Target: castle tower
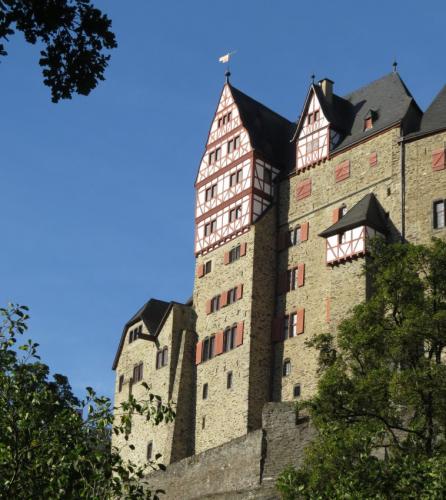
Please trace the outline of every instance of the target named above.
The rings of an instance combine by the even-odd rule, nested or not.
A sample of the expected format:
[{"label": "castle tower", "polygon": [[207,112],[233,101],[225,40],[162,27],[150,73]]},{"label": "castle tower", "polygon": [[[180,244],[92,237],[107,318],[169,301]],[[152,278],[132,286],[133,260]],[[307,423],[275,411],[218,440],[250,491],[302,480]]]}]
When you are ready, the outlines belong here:
[{"label": "castle tower", "polygon": [[274,184],[280,172],[288,161],[292,124],[227,83],[223,88],[216,112],[212,122],[203,157],[200,164],[196,181],[195,246],[196,268],[193,304],[197,315],[196,331],[198,336],[196,351],[197,391],[195,443],[197,453],[242,435],[261,426],[261,408],[270,398],[270,374],[271,352],[270,327],[273,315],[275,282],[275,242],[276,214],[273,208]]}]

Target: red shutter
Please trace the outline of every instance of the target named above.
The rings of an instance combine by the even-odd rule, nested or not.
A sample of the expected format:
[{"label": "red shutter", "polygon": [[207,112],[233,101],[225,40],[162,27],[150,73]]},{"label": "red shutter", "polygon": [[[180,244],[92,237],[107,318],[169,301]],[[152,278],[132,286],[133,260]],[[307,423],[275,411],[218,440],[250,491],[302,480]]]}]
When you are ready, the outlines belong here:
[{"label": "red shutter", "polygon": [[301,334],[304,332],[305,314],[305,309],[299,309],[297,312],[297,334]]},{"label": "red shutter", "polygon": [[242,243],[240,246],[240,255],[241,257],[246,255],[247,245],[247,243]]},{"label": "red shutter", "polygon": [[243,321],[242,322],[238,322],[237,325],[236,333],[235,346],[237,347],[243,344],[244,323]]},{"label": "red shutter", "polygon": [[335,223],[339,221],[341,213],[341,208],[336,208],[333,210],[332,217],[332,222]]},{"label": "red shutter", "polygon": [[202,347],[203,343],[204,342],[200,341],[196,344],[196,353],[195,364],[197,365],[201,363],[202,357]]},{"label": "red shutter", "polygon": [[432,167],[433,171],[439,171],[445,169],[445,148],[433,151],[432,156]]},{"label": "red shutter", "polygon": [[330,314],[331,302],[331,298],[329,297],[327,298],[326,299],[326,322],[330,322]]},{"label": "red shutter", "polygon": [[197,277],[200,278],[204,276],[204,264],[201,264],[197,266]]},{"label": "red shutter", "polygon": [[278,279],[278,292],[279,294],[283,294],[287,292],[288,290],[288,275],[287,271],[280,273]]},{"label": "red shutter", "polygon": [[300,233],[301,240],[302,242],[308,240],[309,224],[310,223],[306,222],[301,224],[301,235]]},{"label": "red shutter", "polygon": [[335,182],[339,182],[349,177],[350,175],[350,161],[346,160],[335,167]]},{"label": "red shutter", "polygon": [[236,300],[238,300],[242,299],[243,293],[243,284],[241,284],[237,286],[236,296]]},{"label": "red shutter", "polygon": [[284,318],[282,317],[276,317],[278,318],[274,318],[272,328],[272,341],[275,342],[281,342],[283,339],[283,322]]},{"label": "red shutter", "polygon": [[305,279],[305,264],[303,263],[298,265],[298,269],[297,270],[298,274],[297,281],[298,287],[302,287],[304,285]]},{"label": "red shutter", "polygon": [[218,331],[215,336],[215,355],[219,355],[223,353],[223,347],[224,335],[224,331]]},{"label": "red shutter", "polygon": [[225,252],[224,255],[224,263],[225,265],[229,264],[229,252]]},{"label": "red shutter", "polygon": [[205,310],[206,310],[206,314],[210,314],[211,312],[211,300],[207,300],[209,301],[206,301]]},{"label": "red shutter", "polygon": [[375,167],[377,165],[378,161],[378,159],[377,152],[372,152],[370,155],[369,159],[369,163],[371,167]]},{"label": "red shutter", "polygon": [[298,184],[296,188],[296,198],[297,200],[301,200],[311,195],[311,190],[312,186],[311,179],[306,179],[298,183]]},{"label": "red shutter", "polygon": [[228,301],[228,292],[226,291],[222,293],[220,297],[220,303],[221,307],[225,307],[227,305]]}]

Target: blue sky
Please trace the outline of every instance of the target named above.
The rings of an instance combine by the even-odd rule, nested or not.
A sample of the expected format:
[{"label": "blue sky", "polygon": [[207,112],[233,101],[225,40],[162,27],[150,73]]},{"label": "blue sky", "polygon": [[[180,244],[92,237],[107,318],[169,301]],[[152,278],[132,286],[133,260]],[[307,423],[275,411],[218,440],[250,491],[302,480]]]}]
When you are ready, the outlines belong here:
[{"label": "blue sky", "polygon": [[150,297],[183,302],[192,292],[194,265],[193,246],[194,180],[211,119],[224,79],[224,67],[217,62],[219,56],[230,50],[238,50],[232,62],[232,84],[293,121],[298,117],[313,71],[317,79],[328,77],[335,81],[335,92],[343,95],[391,71],[395,56],[401,75],[423,110],[446,81],[444,27],[446,4],[442,1],[318,2],[247,0],[237,2],[120,0],[95,1],[112,19],[119,46],[113,53],[105,81],[90,95],[54,105],[50,100],[49,90],[41,83],[38,48],[25,44],[19,36],[13,37],[0,67],[1,88],[0,141],[2,154],[0,172],[1,186],[0,305],[12,300],[31,307],[30,336],[41,345],[41,354],[52,370],[68,375],[76,394],[82,394],[84,386],[91,385],[104,395],[112,395],[114,375],[110,369],[124,322]]}]

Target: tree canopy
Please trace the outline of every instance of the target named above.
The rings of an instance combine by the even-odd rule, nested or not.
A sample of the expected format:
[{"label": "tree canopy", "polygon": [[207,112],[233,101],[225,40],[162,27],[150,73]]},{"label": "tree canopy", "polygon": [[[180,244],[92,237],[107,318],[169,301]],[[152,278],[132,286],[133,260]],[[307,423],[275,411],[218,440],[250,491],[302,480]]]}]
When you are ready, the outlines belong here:
[{"label": "tree canopy", "polygon": [[151,492],[145,481],[145,475],[150,470],[165,467],[158,462],[160,454],[153,461],[141,466],[123,460],[117,448],[111,446],[111,432],[124,436],[125,445],[133,449],[133,445],[129,440],[133,415],[141,415],[154,424],[171,421],[175,415],[171,404],[163,404],[160,398],[150,393],[146,384],[147,398],[137,401],[131,397],[114,411],[108,398],[98,396],[92,388],[87,388],[86,397],[81,401],[74,396],[66,377],[57,374],[50,378],[49,367],[41,362],[37,353],[38,345],[29,340],[23,343],[18,342],[27,329],[28,312],[25,307],[12,305],[0,311],[0,498],[33,499],[61,498],[68,499],[86,498],[91,499],[157,499],[159,492]]},{"label": "tree canopy", "polygon": [[336,337],[324,333],[308,343],[319,350],[320,377],[316,396],[298,405],[298,411],[308,410],[319,435],[307,450],[303,465],[298,471],[289,468],[280,476],[277,485],[285,499],[308,498],[390,499],[446,498],[446,369],[445,358],[446,336],[446,243],[435,239],[430,246],[406,244],[387,245],[377,241],[365,268],[374,278],[374,292],[371,299],[355,307],[351,316],[340,323]]},{"label": "tree canopy", "polygon": [[73,93],[88,95],[97,85],[100,80],[104,80],[104,75],[110,56],[107,52],[117,46],[115,35],[111,30],[111,20],[98,9],[92,5],[90,0],[0,0],[0,56],[7,56],[5,43],[17,31],[22,32],[27,42],[31,44],[39,43],[43,45],[39,62],[43,69],[44,84],[50,87],[53,102],[72,97]]}]

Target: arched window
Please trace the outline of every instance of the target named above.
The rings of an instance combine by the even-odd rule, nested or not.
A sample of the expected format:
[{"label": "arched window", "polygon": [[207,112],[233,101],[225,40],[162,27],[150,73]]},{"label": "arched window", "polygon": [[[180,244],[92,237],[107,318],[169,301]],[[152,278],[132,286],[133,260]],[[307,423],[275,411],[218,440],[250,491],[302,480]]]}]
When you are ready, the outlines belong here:
[{"label": "arched window", "polygon": [[289,359],[285,359],[283,363],[282,374],[283,377],[286,377],[290,375],[291,371],[291,362]]}]

